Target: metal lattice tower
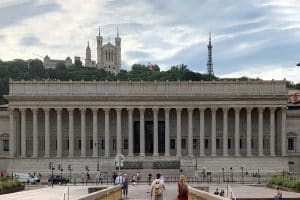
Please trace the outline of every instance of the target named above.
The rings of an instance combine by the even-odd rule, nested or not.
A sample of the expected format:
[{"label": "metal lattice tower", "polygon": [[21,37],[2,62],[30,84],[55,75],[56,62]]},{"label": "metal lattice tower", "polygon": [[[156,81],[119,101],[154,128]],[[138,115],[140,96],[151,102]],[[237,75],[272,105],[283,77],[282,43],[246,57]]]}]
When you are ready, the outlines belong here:
[{"label": "metal lattice tower", "polygon": [[210,75],[214,75],[213,67],[212,58],[212,49],[213,47],[211,43],[211,33],[209,33],[209,42],[207,48],[208,46],[208,54],[207,69],[207,73]]}]

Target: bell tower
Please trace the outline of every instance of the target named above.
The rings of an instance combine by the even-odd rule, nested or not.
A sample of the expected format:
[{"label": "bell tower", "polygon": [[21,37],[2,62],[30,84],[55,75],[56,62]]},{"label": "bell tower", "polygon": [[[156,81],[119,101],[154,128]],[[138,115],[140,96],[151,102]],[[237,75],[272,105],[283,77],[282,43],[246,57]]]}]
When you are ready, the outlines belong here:
[{"label": "bell tower", "polygon": [[97,44],[97,67],[100,68],[103,66],[103,61],[102,57],[103,59],[102,50],[103,42],[103,38],[100,34],[100,25],[99,27],[99,32],[97,38],[96,36]]}]

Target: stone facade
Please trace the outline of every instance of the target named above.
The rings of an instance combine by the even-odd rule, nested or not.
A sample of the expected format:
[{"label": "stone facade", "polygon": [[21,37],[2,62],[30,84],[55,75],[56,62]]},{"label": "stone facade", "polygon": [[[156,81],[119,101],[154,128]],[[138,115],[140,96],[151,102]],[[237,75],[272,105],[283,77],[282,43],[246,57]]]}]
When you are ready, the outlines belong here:
[{"label": "stone facade", "polygon": [[[254,171],[258,166],[266,172],[287,170],[288,162],[295,170],[299,169],[299,135],[300,131],[297,125],[300,120],[299,110],[287,111],[287,92],[284,81],[245,81],[173,82],[153,82],[65,81],[10,81],[10,93],[6,97],[9,101],[8,111],[3,111],[8,129],[4,132],[9,135],[10,154],[1,154],[15,164],[9,164],[11,171],[18,162],[30,162],[33,158],[43,164],[52,159],[61,159],[76,163],[76,159],[88,159],[88,162],[95,162],[99,152],[103,164],[109,166],[116,155],[124,155],[127,160],[180,160],[182,168],[195,164],[201,168],[205,166],[217,171],[220,165],[226,166],[243,165]],[[293,151],[287,146],[289,138],[293,138],[294,147]],[[99,144],[99,149],[95,149],[95,143]],[[268,164],[261,161],[268,158]]]},{"label": "stone facade", "polygon": [[72,59],[69,57],[68,57],[64,60],[58,60],[50,59],[50,58],[47,54],[44,58],[44,67],[47,69],[51,68],[54,69],[58,63],[64,63],[66,67],[68,67],[72,65]]}]

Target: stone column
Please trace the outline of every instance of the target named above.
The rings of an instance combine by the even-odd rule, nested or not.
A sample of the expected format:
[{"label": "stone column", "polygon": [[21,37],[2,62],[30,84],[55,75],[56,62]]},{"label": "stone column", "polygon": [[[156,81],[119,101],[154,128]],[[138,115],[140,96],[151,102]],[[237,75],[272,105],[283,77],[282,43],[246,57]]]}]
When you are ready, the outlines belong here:
[{"label": "stone column", "polygon": [[109,125],[110,125],[109,119],[110,121],[109,116],[110,108],[104,108],[105,118],[105,158],[109,158],[110,154],[110,147],[109,143],[110,145],[109,132],[109,127],[110,129]]},{"label": "stone column", "polygon": [[44,157],[50,157],[50,120],[49,115],[50,109],[48,108],[44,108],[45,118],[45,152]]},{"label": "stone column", "polygon": [[188,108],[188,155],[189,157],[193,157],[193,112],[194,108]]},{"label": "stone column", "polygon": [[26,132],[26,108],[22,108],[21,111],[21,157],[26,157],[26,149],[27,151],[26,142],[27,144],[26,139],[27,141]]},{"label": "stone column", "polygon": [[81,157],[86,157],[86,108],[80,108],[81,118]]},{"label": "stone column", "polygon": [[61,121],[62,119],[61,115],[62,111],[62,108],[57,108],[55,109],[57,113],[57,157],[62,157],[62,128],[61,124],[62,125]]},{"label": "stone column", "polygon": [[275,109],[277,108],[271,107],[270,110],[270,156],[275,156]]},{"label": "stone column", "polygon": [[154,128],[153,141],[153,157],[157,157],[156,158],[159,156],[158,151],[158,115],[159,109],[158,107],[154,107],[153,109],[152,107],[153,113]]},{"label": "stone column", "polygon": [[36,108],[32,108],[33,118],[33,153],[32,157],[38,157],[38,121],[37,117],[38,113],[38,109]]},{"label": "stone column", "polygon": [[216,151],[216,114],[217,108],[211,108],[212,119],[211,130],[211,156],[213,157],[217,156]]},{"label": "stone column", "polygon": [[258,156],[264,156],[263,147],[263,114],[264,108],[260,107],[261,108],[258,108],[259,117],[258,124]]},{"label": "stone column", "polygon": [[122,108],[116,108],[117,116],[117,142],[116,140],[117,144],[117,155],[118,155],[122,154],[121,145],[122,136],[121,135],[121,116]]},{"label": "stone column", "polygon": [[166,158],[170,157],[170,127],[169,118],[170,108],[166,108],[164,109],[165,111],[165,157],[168,157]]},{"label": "stone column", "polygon": [[252,155],[251,142],[252,138],[251,134],[252,130],[252,126],[251,117],[252,107],[248,107],[246,108],[247,114],[247,134],[246,132],[247,138],[247,157],[251,157]]},{"label": "stone column", "polygon": [[236,109],[235,107],[235,156],[240,156],[240,137],[239,126],[240,128],[239,124],[240,122],[239,118],[239,114],[241,109],[237,107]]},{"label": "stone column", "polygon": [[203,107],[201,107],[199,108],[200,112],[200,125],[199,138],[200,142],[199,140],[200,150],[199,148],[200,152],[200,156],[203,157],[205,156],[205,145],[204,141],[205,137],[204,132],[204,114],[205,108]]},{"label": "stone column", "polygon": [[139,109],[140,113],[140,157],[145,157],[145,132],[144,117],[145,108],[144,107],[140,107]]},{"label": "stone column", "polygon": [[181,158],[182,154],[181,156],[181,114],[182,108],[176,108],[177,116],[177,152],[176,156],[177,158]]},{"label": "stone column", "polygon": [[228,112],[229,108],[225,107],[223,109],[223,155],[224,157],[228,157]]},{"label": "stone column", "polygon": [[9,141],[10,141],[9,143],[10,157],[15,157],[16,153],[16,140],[15,123],[14,112],[14,108],[9,108],[10,124],[10,133],[9,137],[10,137]]},{"label": "stone column", "polygon": [[74,157],[74,108],[68,108],[69,118],[69,157]]},{"label": "stone column", "polygon": [[98,108],[94,108],[92,109],[93,115],[93,157],[97,157],[98,155],[98,144],[97,146],[98,142]]},{"label": "stone column", "polygon": [[287,155],[286,150],[286,115],[287,109],[286,107],[282,107],[281,110],[282,117],[281,132],[282,148],[281,146],[282,152],[282,156],[286,156]]},{"label": "stone column", "polygon": [[133,157],[133,108],[129,107],[127,108],[128,114],[128,155],[129,157]]}]

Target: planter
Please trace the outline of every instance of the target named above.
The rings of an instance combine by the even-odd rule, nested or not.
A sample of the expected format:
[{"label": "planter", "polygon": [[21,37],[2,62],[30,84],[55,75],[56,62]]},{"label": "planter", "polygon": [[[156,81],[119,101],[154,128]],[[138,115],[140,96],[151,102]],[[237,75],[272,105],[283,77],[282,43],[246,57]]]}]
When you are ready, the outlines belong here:
[{"label": "planter", "polygon": [[24,190],[25,186],[23,185],[22,185],[18,187],[9,188],[4,190],[0,190],[0,195],[3,194],[13,193],[16,192]]},{"label": "planter", "polygon": [[280,185],[274,185],[270,183],[269,184],[268,182],[267,187],[275,189],[277,189],[277,187],[281,188],[279,189],[283,191],[294,192],[300,193],[300,189],[295,188],[291,188]]}]

